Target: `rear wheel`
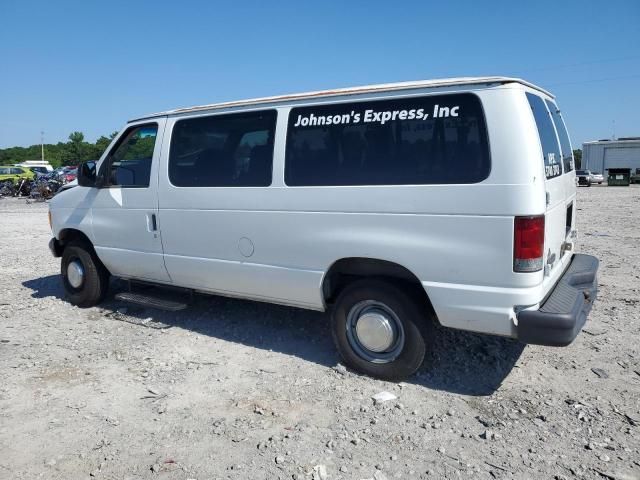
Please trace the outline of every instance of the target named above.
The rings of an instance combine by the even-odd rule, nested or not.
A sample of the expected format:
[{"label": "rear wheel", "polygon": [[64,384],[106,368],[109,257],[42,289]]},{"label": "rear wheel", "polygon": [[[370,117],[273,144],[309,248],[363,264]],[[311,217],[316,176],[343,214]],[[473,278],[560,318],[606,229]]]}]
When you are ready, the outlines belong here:
[{"label": "rear wheel", "polygon": [[87,308],[96,305],[102,301],[108,289],[109,279],[109,273],[97,257],[92,248],[84,243],[71,243],[65,247],[62,257],[61,266],[61,271],[64,287],[70,302],[78,307]]},{"label": "rear wheel", "polygon": [[426,350],[425,337],[428,341],[431,337],[430,327],[431,323],[416,300],[402,290],[385,281],[364,279],[355,282],[347,286],[338,297],[332,316],[332,333],[338,350],[345,364],[358,371],[376,378],[393,381],[399,381],[413,374],[422,364]]}]

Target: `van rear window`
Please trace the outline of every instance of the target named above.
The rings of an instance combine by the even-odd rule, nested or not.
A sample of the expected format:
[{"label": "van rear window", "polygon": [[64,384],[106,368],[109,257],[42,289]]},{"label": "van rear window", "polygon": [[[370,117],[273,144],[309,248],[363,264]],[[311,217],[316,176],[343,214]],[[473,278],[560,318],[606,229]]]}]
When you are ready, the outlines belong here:
[{"label": "van rear window", "polygon": [[480,99],[472,94],[453,94],[402,99],[312,106],[292,109],[289,116],[286,150],[285,183],[292,186],[403,185],[414,184],[467,184],[479,182],[487,178],[490,171],[490,159],[485,121]]},{"label": "van rear window", "polygon": [[546,177],[548,179],[556,177],[562,174],[561,156],[556,134],[550,113],[541,97],[530,93],[525,93],[533,114],[541,143]]},{"label": "van rear window", "polygon": [[574,161],[570,142],[567,130],[562,116],[557,106],[551,102],[547,100],[546,103],[552,116],[560,142],[562,152],[563,164],[565,173],[573,170]]}]

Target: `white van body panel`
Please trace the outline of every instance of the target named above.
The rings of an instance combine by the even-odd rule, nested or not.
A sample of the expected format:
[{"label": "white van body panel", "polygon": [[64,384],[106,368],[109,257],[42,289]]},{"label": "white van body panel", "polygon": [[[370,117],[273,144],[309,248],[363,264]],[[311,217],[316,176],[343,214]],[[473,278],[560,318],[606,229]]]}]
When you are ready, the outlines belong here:
[{"label": "white van body panel", "polygon": [[93,243],[95,239],[93,234],[92,225],[92,203],[98,190],[81,186],[65,191],[63,195],[59,194],[53,197],[49,203],[51,215],[51,226],[55,237],[59,239],[63,230],[76,230],[83,233]]},{"label": "white van body panel", "polygon": [[[140,119],[130,125],[158,122],[159,128],[149,189],[90,189],[80,186],[55,197],[51,203],[56,238],[62,228],[80,228],[90,237],[101,260],[113,274],[127,278],[147,280],[214,293],[322,310],[326,308],[322,288],[323,278],[336,261],[347,258],[371,258],[395,263],[406,268],[421,281],[442,326],[515,337],[517,308],[537,307],[568,265],[569,255],[561,256],[559,248],[567,233],[560,239],[557,225],[546,234],[553,237],[551,252],[557,259],[551,270],[517,274],[513,268],[514,216],[566,215],[566,205],[575,200],[575,183],[569,174],[546,182],[537,129],[524,93],[530,91],[552,101],[554,97],[525,82],[487,80],[483,82],[414,85],[409,88],[382,88],[319,96],[296,96],[172,111]],[[290,187],[284,184],[285,148],[289,111],[294,107],[390,98],[406,98],[459,92],[474,93],[480,100],[485,114],[492,170],[485,180],[476,184]],[[272,185],[267,187],[176,187],[170,180],[168,160],[174,123],[185,118],[277,109]],[[150,232],[144,219],[151,213],[157,214],[158,232]],[[551,204],[546,204],[546,193],[551,193]]]}]

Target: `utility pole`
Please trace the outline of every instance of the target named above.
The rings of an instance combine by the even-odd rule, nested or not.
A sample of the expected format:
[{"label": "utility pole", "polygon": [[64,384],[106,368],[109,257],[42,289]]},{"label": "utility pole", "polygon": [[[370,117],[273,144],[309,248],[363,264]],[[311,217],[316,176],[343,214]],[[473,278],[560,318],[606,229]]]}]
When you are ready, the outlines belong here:
[{"label": "utility pole", "polygon": [[44,161],[44,131],[41,131],[41,160]]},{"label": "utility pole", "polygon": [[612,123],[613,127],[612,140],[616,140],[615,125],[615,120],[613,120]]}]

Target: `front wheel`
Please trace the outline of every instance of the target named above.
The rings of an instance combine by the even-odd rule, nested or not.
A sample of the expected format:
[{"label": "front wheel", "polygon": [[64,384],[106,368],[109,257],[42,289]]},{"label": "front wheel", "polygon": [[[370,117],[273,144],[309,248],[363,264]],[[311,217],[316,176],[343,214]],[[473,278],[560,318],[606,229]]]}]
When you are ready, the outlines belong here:
[{"label": "front wheel", "polygon": [[358,371],[376,378],[392,381],[400,381],[414,373],[421,365],[424,359],[426,350],[425,337],[431,337],[429,329],[431,323],[414,298],[390,283],[378,280],[365,280],[357,281],[347,286],[339,296],[332,314],[332,334],[338,350],[345,364]]},{"label": "front wheel", "polygon": [[78,307],[85,308],[94,306],[102,301],[108,289],[109,279],[109,273],[99,260],[91,247],[81,243],[72,243],[64,248],[61,263],[61,271],[64,287],[70,302]]}]

